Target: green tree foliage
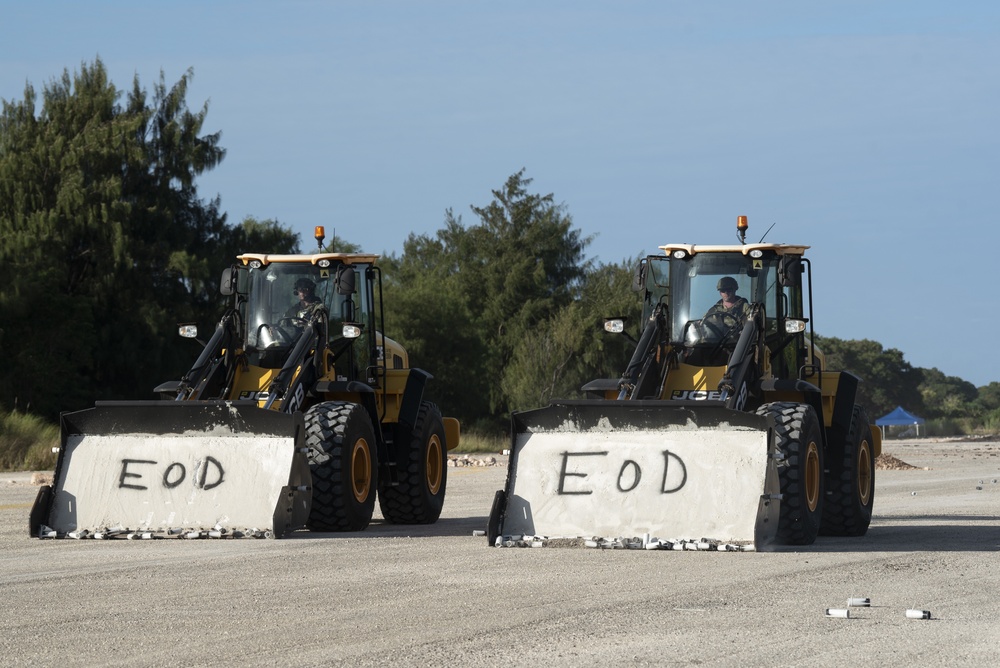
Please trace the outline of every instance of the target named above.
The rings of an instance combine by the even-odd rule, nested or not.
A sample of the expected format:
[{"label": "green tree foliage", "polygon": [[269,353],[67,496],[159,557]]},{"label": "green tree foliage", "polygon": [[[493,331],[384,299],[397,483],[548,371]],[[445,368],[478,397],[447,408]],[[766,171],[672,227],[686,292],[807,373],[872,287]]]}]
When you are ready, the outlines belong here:
[{"label": "green tree foliage", "polygon": [[976,402],[979,393],[973,384],[960,378],[952,376],[947,376],[936,368],[922,369],[924,378],[919,388],[923,401],[926,417],[935,418],[955,418],[970,417],[979,411]]},{"label": "green tree foliage", "polygon": [[982,410],[989,411],[1000,409],[1000,382],[994,381],[985,386],[978,388],[977,395],[977,402]]},{"label": "green tree foliage", "polygon": [[180,321],[198,321],[217,308],[217,281],[209,277],[231,235],[217,201],[199,200],[194,178],[220,163],[226,153],[219,145],[219,134],[201,134],[208,106],[192,113],[184,102],[192,71],[168,88],[162,74],[150,97],[136,79],[126,96],[110,82],[100,59],[72,76],[67,72],[44,87],[40,110],[34,88],[26,85],[23,102],[4,102],[0,124],[0,307],[4,313],[0,342],[5,349],[20,351],[0,370],[0,405],[25,407],[50,417],[60,410],[86,407],[96,398],[148,397],[154,385],[183,369],[191,351],[167,333]]},{"label": "green tree foliage", "polygon": [[525,334],[515,347],[513,356],[504,373],[502,386],[512,410],[523,410],[546,405],[551,398],[580,398],[582,385],[595,378],[611,375],[617,378],[627,365],[633,346],[626,337],[604,333],[603,325],[604,318],[624,316],[628,322],[637,323],[641,312],[641,303],[631,290],[632,268],[637,261],[618,264],[603,264],[587,272],[579,292],[579,297]]},{"label": "green tree foliage", "polygon": [[888,413],[898,405],[917,415],[925,412],[920,386],[924,379],[924,370],[912,367],[904,358],[903,353],[897,349],[885,349],[880,343],[869,340],[846,340],[830,337],[817,337],[817,345],[827,355],[827,369],[850,371],[862,379],[859,391],[859,401],[867,410],[872,419]]},{"label": "green tree foliage", "polygon": [[522,170],[508,178],[503,187],[493,191],[493,200],[483,207],[470,207],[480,222],[467,228],[451,210],[446,211],[445,226],[432,238],[427,236],[409,237],[402,256],[387,258],[387,308],[403,342],[408,346],[417,366],[425,365],[439,378],[434,387],[443,402],[464,418],[494,423],[510,410],[509,399],[502,386],[506,371],[519,344],[578,297],[588,266],[582,251],[590,241],[572,228],[572,220],[550,194],[543,196],[527,192],[531,181]]},{"label": "green tree foliage", "polygon": [[287,226],[274,219],[259,220],[251,216],[246,216],[232,235],[229,251],[229,256],[233,262],[236,256],[242,253],[252,252],[278,254],[296,254],[301,252],[301,237]]}]

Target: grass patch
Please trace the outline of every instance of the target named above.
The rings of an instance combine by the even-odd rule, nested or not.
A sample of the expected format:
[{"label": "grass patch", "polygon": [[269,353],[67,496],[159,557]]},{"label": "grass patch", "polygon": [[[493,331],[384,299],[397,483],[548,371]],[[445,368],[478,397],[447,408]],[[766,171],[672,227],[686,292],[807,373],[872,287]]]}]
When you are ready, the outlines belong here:
[{"label": "grass patch", "polygon": [[39,417],[24,413],[0,411],[0,471],[29,471],[54,469],[57,455],[51,449],[58,446],[60,441],[60,432],[58,426],[46,422]]},{"label": "grass patch", "polygon": [[477,453],[498,453],[510,448],[510,440],[507,434],[488,432],[481,432],[477,430],[471,430],[462,433],[459,442],[458,448],[450,453],[452,454]]}]

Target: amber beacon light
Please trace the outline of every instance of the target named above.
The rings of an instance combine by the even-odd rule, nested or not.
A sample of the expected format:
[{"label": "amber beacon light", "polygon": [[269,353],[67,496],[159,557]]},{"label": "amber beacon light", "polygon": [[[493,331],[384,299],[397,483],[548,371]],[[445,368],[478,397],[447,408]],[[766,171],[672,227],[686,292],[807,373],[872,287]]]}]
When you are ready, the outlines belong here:
[{"label": "amber beacon light", "polygon": [[745,243],[745,235],[748,228],[748,221],[747,216],[743,215],[739,215],[737,218],[737,227],[738,231],[741,241],[741,243]]}]

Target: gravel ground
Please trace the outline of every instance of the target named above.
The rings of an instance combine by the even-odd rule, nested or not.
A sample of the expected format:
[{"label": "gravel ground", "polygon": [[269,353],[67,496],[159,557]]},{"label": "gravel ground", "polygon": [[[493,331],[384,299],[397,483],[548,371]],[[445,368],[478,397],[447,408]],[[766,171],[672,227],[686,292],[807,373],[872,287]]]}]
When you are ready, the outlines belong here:
[{"label": "gravel ground", "polygon": [[[0,474],[0,577],[4,612],[0,626],[0,647],[5,665],[116,666],[319,665],[393,666],[535,664],[566,666],[624,663],[637,665],[828,666],[867,663],[890,665],[986,665],[994,662],[1000,634],[1000,598],[996,594],[1000,523],[1000,441],[886,443],[885,452],[916,468],[877,471],[876,517],[864,538],[820,538],[814,546],[763,553],[730,553],[584,549],[494,549],[472,532],[484,528],[494,491],[503,486],[505,466],[456,466],[449,469],[448,496],[442,520],[428,527],[397,527],[377,521],[364,533],[298,534],[282,540],[41,541],[27,537],[27,514],[36,491],[29,474]],[[872,607],[851,609],[850,619],[826,617],[826,608],[844,608],[851,597],[871,597]],[[909,608],[932,611],[930,620],[906,619]]]}]

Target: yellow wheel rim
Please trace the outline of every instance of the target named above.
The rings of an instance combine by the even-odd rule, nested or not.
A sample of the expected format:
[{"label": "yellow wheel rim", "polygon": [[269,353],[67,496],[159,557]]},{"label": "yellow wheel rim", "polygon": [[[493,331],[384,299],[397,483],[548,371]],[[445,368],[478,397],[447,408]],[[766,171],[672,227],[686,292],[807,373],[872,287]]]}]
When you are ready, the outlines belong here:
[{"label": "yellow wheel rim", "polygon": [[359,438],[353,445],[351,456],[351,470],[352,490],[355,498],[359,503],[367,500],[371,488],[372,468],[371,452],[368,442],[363,438]]},{"label": "yellow wheel rim", "polygon": [[810,441],[806,449],[805,472],[805,487],[806,501],[810,512],[814,512],[817,508],[820,500],[821,480],[820,460],[818,447],[815,442]]},{"label": "yellow wheel rim", "polygon": [[426,475],[426,481],[428,489],[432,495],[436,495],[440,490],[443,478],[443,450],[441,441],[437,434],[432,434],[427,443],[425,467]]},{"label": "yellow wheel rim", "polygon": [[872,490],[872,461],[870,445],[868,440],[864,439],[859,443],[857,470],[860,501],[862,506],[867,506],[870,501]]}]

